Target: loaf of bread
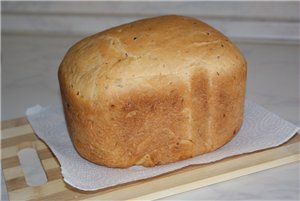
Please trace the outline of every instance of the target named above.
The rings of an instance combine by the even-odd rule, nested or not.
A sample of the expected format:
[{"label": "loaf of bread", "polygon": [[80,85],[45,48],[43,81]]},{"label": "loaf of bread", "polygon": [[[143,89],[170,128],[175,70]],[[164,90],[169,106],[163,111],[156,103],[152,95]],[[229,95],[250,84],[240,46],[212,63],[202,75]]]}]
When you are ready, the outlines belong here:
[{"label": "loaf of bread", "polygon": [[243,120],[246,74],[246,62],[243,56],[236,46],[220,32],[205,23],[191,17],[168,15],[141,20],[115,27],[85,38],[72,46],[66,54],[59,68],[58,74],[65,116],[69,133],[75,148],[81,156],[92,162],[110,167],[124,168],[136,165],[152,166],[169,163],[185,159],[216,150],[228,142],[236,135],[240,128]]}]

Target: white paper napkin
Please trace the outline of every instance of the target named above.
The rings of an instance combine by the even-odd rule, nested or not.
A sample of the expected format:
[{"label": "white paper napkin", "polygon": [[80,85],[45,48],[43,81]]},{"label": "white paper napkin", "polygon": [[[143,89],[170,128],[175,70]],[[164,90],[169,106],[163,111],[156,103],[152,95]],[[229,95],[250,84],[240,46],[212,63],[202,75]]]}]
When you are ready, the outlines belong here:
[{"label": "white paper napkin", "polygon": [[136,166],[127,169],[109,168],[94,164],[80,157],[74,148],[68,134],[63,113],[62,106],[54,106],[42,107],[38,105],[34,107],[27,109],[26,114],[34,130],[38,136],[46,142],[57,158],[60,163],[62,172],[65,182],[76,188],[87,191],[100,189],[120,184],[147,178],[155,176],[194,164],[201,164],[216,161],[231,156],[277,146],[285,142],[293,136],[300,128],[288,122],[258,105],[250,101],[246,101],[245,108],[245,116],[242,128],[236,136],[227,144],[216,151],[189,159],[170,164],[147,168]]}]

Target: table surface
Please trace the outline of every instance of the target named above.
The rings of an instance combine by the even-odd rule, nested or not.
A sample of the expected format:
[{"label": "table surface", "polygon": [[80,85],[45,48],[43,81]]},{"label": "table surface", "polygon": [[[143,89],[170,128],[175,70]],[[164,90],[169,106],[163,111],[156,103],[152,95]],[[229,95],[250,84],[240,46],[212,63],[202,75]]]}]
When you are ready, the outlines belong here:
[{"label": "table surface", "polygon": [[[57,80],[57,69],[65,53],[70,46],[83,36],[19,35],[2,35],[2,108],[1,112],[2,120],[12,119],[17,117],[24,116],[26,108],[39,104],[43,106],[50,105],[60,104],[60,99],[59,88]],[[236,41],[237,45],[245,55],[248,63],[247,98],[254,101],[287,120],[299,126],[299,44],[291,44],[280,42]],[[164,199],[171,200],[241,200],[250,199],[295,200],[299,200],[300,193],[299,178],[299,162],[253,174],[188,192],[172,196]],[[5,192],[1,194],[5,197]]]}]

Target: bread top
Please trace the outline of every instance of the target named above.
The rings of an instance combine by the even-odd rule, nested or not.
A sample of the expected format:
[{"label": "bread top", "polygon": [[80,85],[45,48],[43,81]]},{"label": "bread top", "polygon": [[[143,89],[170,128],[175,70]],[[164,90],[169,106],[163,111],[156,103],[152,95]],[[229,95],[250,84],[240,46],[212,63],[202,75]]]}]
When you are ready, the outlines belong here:
[{"label": "bread top", "polygon": [[69,49],[62,62],[59,69],[59,80],[67,87],[72,90],[86,100],[95,101],[108,96],[116,96],[137,88],[155,88],[155,82],[151,82],[152,78],[158,79],[171,76],[177,79],[185,80],[189,79],[194,69],[204,70],[211,74],[220,73],[229,73],[242,66],[246,66],[246,61],[238,49],[228,38],[215,29],[201,21],[190,17],[171,15],[145,19],[115,27],[85,38],[77,43]]}]

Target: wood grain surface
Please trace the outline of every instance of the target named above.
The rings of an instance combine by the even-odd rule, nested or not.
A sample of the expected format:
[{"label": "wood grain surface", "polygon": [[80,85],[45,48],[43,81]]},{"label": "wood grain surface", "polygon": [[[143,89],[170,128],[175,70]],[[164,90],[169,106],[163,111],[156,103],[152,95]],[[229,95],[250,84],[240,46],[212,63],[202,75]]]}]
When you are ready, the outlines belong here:
[{"label": "wood grain surface", "polygon": [[[82,191],[74,188],[64,182],[60,171],[60,167],[58,162],[46,144],[36,136],[25,117],[13,120],[1,122],[1,154],[2,166],[8,193],[10,200],[108,200],[114,200],[143,199],[152,200],[168,196],[217,183],[271,168],[297,161],[299,161],[300,152],[299,148],[300,142],[300,134],[295,135],[292,139],[280,146],[273,148],[248,154],[244,154],[224,159],[220,161],[202,165],[194,165],[175,171],[148,179],[128,183],[96,191]],[[27,185],[17,155],[19,145],[25,142],[33,142],[39,155],[48,179],[48,183],[37,187],[31,187]]]}]

